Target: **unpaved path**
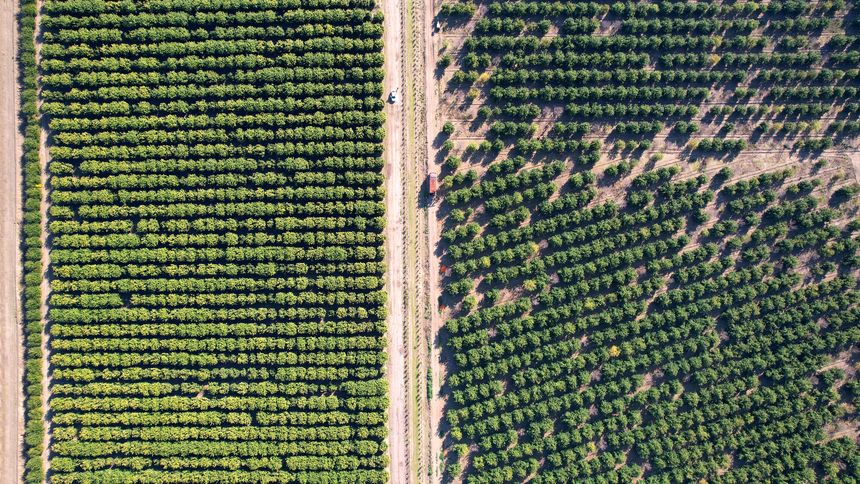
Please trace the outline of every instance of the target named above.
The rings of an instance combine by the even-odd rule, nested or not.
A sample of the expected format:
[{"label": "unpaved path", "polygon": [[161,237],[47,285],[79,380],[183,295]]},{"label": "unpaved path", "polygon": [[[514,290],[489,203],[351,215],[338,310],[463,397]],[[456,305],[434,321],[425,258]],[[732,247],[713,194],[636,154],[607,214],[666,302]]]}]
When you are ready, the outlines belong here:
[{"label": "unpaved path", "polygon": [[430,463],[431,467],[430,478],[430,483],[441,483],[443,470],[441,465],[444,439],[441,431],[444,421],[444,401],[441,394],[441,388],[444,383],[446,375],[442,362],[441,354],[442,350],[439,334],[444,322],[441,316],[439,308],[439,299],[441,295],[440,268],[439,255],[437,251],[439,240],[439,235],[437,207],[433,206],[428,211],[428,226],[427,239],[429,247],[429,262],[428,279],[430,306],[430,336],[432,344],[432,351],[430,355],[430,369],[432,377],[432,385],[430,399],[430,450]]},{"label": "unpaved path", "polygon": [[[388,348],[387,376],[390,400],[388,416],[390,461],[389,466],[391,484],[409,483],[409,445],[410,441],[407,408],[407,376],[408,354],[404,334],[404,281],[403,208],[402,204],[403,190],[402,171],[403,149],[403,112],[401,99],[397,104],[387,104],[386,112],[385,165],[384,172],[386,183],[386,244],[388,311],[388,324],[387,328]],[[403,46],[401,0],[383,0],[382,5],[384,17],[384,45],[385,71],[384,96],[398,87],[402,96],[402,58]]]},{"label": "unpaved path", "polygon": [[22,331],[19,305],[20,297],[19,288],[21,261],[19,250],[21,213],[21,140],[18,128],[18,94],[16,56],[16,23],[17,3],[13,0],[0,0],[0,198],[0,293],[0,360],[2,380],[0,384],[0,414],[2,418],[0,425],[0,483],[14,483],[19,481],[23,471],[21,448],[23,433],[23,360]]},{"label": "unpaved path", "polygon": [[[441,483],[444,470],[442,466],[443,438],[442,431],[444,415],[444,403],[440,390],[446,376],[442,363],[439,333],[444,322],[439,309],[439,299],[441,295],[439,240],[438,205],[441,201],[437,200],[427,210],[427,270],[426,283],[428,288],[429,310],[429,336],[431,343],[431,351],[429,357],[429,369],[432,383],[429,407],[430,432],[428,449],[430,465],[429,479],[431,484]],[[438,150],[434,146],[434,139],[443,122],[440,118],[439,101],[442,84],[436,76],[436,64],[442,42],[441,33],[434,30],[437,0],[423,0],[424,18],[424,44],[425,86],[427,141],[427,171],[438,175],[441,171],[438,158]]]},{"label": "unpaved path", "polygon": [[404,53],[403,64],[405,145],[403,155],[404,204],[405,284],[405,295],[407,354],[409,361],[407,368],[407,411],[410,427],[410,482],[425,484],[429,483],[430,455],[430,426],[428,389],[430,318],[427,278],[428,261],[426,200],[423,191],[427,175],[428,142],[434,132],[427,127],[426,76],[425,2],[430,0],[402,0],[404,28]]},{"label": "unpaved path", "polygon": [[[49,348],[48,315],[49,309],[48,304],[50,289],[50,252],[48,226],[48,217],[51,186],[48,168],[50,160],[50,154],[48,148],[48,134],[46,126],[42,125],[40,132],[39,154],[40,164],[40,177],[42,189],[40,205],[41,227],[41,249],[42,275],[40,289],[41,304],[40,308],[42,335],[41,347],[42,353],[42,390],[41,394],[43,417],[43,438],[42,465],[46,476],[50,476],[50,457],[52,437],[52,431],[49,419],[49,405],[51,382],[51,374],[49,370],[50,353]],[[41,62],[41,50],[42,46],[41,27],[41,13],[44,0],[36,0],[35,30],[36,34],[34,41],[37,66]],[[37,79],[38,98],[37,102],[40,112],[42,103],[41,90]]]},{"label": "unpaved path", "polygon": [[860,183],[860,152],[854,152],[849,155],[850,157],[854,173],[855,182]]},{"label": "unpaved path", "polygon": [[42,407],[44,419],[43,427],[44,431],[42,456],[43,468],[47,474],[50,467],[50,447],[52,431],[50,423],[48,419],[51,382],[51,375],[49,369],[50,356],[48,326],[48,302],[50,290],[50,249],[48,243],[48,218],[50,191],[50,182],[48,174],[49,153],[47,145],[47,132],[43,129],[40,134],[40,153],[42,196],[40,203],[41,227],[41,256],[43,272],[40,286],[41,294],[40,314],[42,321],[42,341],[41,345],[42,355],[41,369],[42,373]]}]

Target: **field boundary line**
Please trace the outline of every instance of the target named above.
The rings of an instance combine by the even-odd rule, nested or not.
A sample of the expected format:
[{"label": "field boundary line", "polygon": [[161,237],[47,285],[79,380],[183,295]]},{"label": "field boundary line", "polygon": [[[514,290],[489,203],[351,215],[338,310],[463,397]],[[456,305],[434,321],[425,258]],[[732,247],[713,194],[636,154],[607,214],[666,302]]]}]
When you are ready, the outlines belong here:
[{"label": "field boundary line", "polygon": [[0,336],[4,349],[2,374],[3,386],[0,398],[3,414],[3,428],[0,440],[2,456],[2,482],[16,482],[24,472],[23,458],[24,444],[22,439],[24,434],[24,364],[25,352],[23,344],[24,332],[21,303],[23,278],[22,190],[23,186],[22,145],[20,107],[20,69],[18,65],[18,0],[4,0],[0,7],[0,29],[2,37],[0,41],[0,74],[3,84],[0,96],[1,128],[3,175],[2,232],[0,236],[3,246],[3,296],[2,305],[3,318]]},{"label": "field boundary line", "polygon": [[41,18],[44,0],[36,0],[35,27],[34,41],[36,60],[37,118],[39,122],[39,155],[41,190],[41,198],[39,208],[41,229],[40,233],[42,270],[40,286],[41,350],[41,401],[43,421],[42,466],[46,481],[50,482],[50,451],[52,436],[49,405],[51,382],[50,367],[49,297],[50,289],[50,237],[48,225],[48,219],[50,200],[50,189],[48,137],[47,119],[41,113],[42,100],[41,77],[41,61],[42,35]]}]

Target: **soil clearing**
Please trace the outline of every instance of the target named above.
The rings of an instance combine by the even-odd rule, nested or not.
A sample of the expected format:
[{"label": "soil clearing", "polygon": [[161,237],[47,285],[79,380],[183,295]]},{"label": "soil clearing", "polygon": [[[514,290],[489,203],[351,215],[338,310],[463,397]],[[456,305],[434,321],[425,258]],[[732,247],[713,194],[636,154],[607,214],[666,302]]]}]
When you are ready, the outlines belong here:
[{"label": "soil clearing", "polygon": [[21,156],[21,138],[18,127],[18,106],[16,52],[16,25],[17,3],[11,0],[0,0],[0,142],[2,170],[0,177],[0,190],[2,198],[0,205],[0,274],[2,280],[0,287],[0,346],[3,350],[0,362],[2,378],[0,385],[0,407],[2,411],[2,428],[0,432],[0,482],[7,483],[18,482],[23,471],[21,454],[23,430],[23,359],[22,332],[19,303],[20,299],[19,287],[21,268],[19,249],[21,214],[21,170],[19,161]]}]

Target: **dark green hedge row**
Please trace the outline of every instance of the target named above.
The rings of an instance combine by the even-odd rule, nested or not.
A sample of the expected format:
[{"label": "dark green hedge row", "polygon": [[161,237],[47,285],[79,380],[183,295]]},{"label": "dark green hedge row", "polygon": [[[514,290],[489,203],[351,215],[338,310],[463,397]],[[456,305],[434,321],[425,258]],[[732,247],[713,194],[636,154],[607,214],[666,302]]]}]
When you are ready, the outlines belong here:
[{"label": "dark green hedge row", "polygon": [[23,285],[24,331],[26,349],[25,392],[26,417],[24,443],[25,462],[24,481],[28,483],[41,483],[45,476],[41,455],[43,451],[44,427],[42,404],[42,359],[41,284],[43,269],[41,258],[41,221],[40,205],[42,193],[39,153],[39,140],[40,136],[36,80],[37,74],[35,44],[36,1],[32,0],[21,0],[18,19],[19,33],[18,60],[21,86],[20,105],[21,124],[25,134],[22,160],[24,180],[24,192],[22,244],[24,277]]}]

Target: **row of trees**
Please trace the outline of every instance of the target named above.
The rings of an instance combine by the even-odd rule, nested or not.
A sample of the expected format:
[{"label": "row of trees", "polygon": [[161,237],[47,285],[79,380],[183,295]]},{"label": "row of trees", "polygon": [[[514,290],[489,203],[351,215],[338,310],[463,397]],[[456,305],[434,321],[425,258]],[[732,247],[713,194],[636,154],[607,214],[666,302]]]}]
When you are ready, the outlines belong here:
[{"label": "row of trees", "polygon": [[43,112],[51,129],[50,232],[52,279],[49,311],[52,439],[50,450],[52,482],[383,482],[387,479],[385,350],[384,230],[382,56],[382,17],[367,0],[178,2],[135,4],[47,2],[43,16]]},{"label": "row of trees", "polygon": [[[453,152],[441,194],[452,207],[444,232],[445,304],[454,312],[445,325],[452,364],[446,380],[449,431],[448,476],[470,482],[714,482],[855,480],[860,476],[860,456],[855,442],[822,440],[820,429],[844,417],[853,377],[821,368],[860,335],[856,293],[857,223],[846,224],[835,208],[858,193],[855,185],[787,181],[808,172],[772,171],[731,184],[728,167],[709,179],[714,160],[685,169],[685,159],[732,157],[751,146],[770,148],[770,135],[788,132],[797,137],[791,156],[852,143],[857,121],[855,7],[840,1],[824,4],[788,0],[767,3],[694,3],[492,2],[474,18],[475,31],[464,41],[461,68],[451,77],[451,86],[480,106],[474,123],[488,138],[480,165]],[[529,184],[497,182],[525,176],[564,160],[562,172]]]},{"label": "row of trees", "polygon": [[[580,469],[590,453],[607,459],[634,446],[656,464],[651,474],[679,480],[716,475],[720,460],[707,443],[686,437],[685,430],[728,436],[728,430],[744,437],[740,443],[722,436],[709,441],[751,453],[762,442],[782,443],[782,437],[769,432],[764,419],[751,426],[736,419],[737,411],[728,411],[726,421],[704,424],[704,411],[730,409],[737,392],[719,389],[761,368],[788,386],[803,382],[822,354],[849,344],[860,320],[850,307],[857,301],[848,278],[809,287],[795,297],[804,303],[798,314],[814,307],[838,321],[840,328],[815,336],[817,343],[793,346],[795,340],[756,330],[765,347],[732,339],[715,355],[710,355],[719,339],[707,330],[715,325],[714,310],[721,314],[749,307],[768,308],[754,317],[788,323],[780,306],[771,305],[801,281],[768,262],[737,268],[734,256],[713,260],[723,249],[713,243],[675,255],[691,241],[688,237],[666,238],[685,228],[684,218],[672,214],[685,214],[712,201],[714,194],[700,191],[709,181],[703,176],[672,183],[679,169],[671,166],[646,173],[633,181],[634,193],[651,193],[629,213],[609,210],[610,220],[592,220],[589,210],[540,217],[540,211],[532,214],[531,224],[473,238],[480,226],[468,221],[472,236],[457,240],[448,250],[461,261],[454,265],[452,293],[470,294],[473,274],[485,274],[481,283],[538,296],[483,307],[445,324],[457,369],[447,380],[454,404],[447,414],[454,440],[477,446],[478,453],[454,449],[468,459],[469,482],[491,482],[498,478],[550,478],[560,472],[583,478],[592,475],[590,468]],[[725,223],[738,213],[728,205],[769,187],[778,187],[793,174],[789,169],[726,185],[720,199],[726,201]],[[822,424],[835,418],[834,402],[825,391],[816,393],[822,398],[803,401],[806,422]],[[642,383],[641,372],[657,366],[672,377],[648,390],[634,392]],[[776,419],[783,400],[752,401],[748,411]],[[817,225],[792,227],[780,236],[795,240],[817,232]],[[683,391],[674,378],[692,373],[703,386],[697,391]],[[650,433],[658,430],[673,442],[684,442],[689,451],[654,444]],[[592,174],[571,176],[571,188],[582,194],[595,179]],[[671,403],[679,393],[693,399],[671,412],[650,408]],[[687,283],[646,302],[666,285],[665,273]],[[780,356],[789,348],[809,353],[809,359],[799,362]],[[581,229],[553,234],[562,220],[586,224]],[[800,250],[808,250],[840,236],[839,231],[825,230],[826,236]],[[807,436],[815,427],[795,427],[789,422],[778,425]],[[698,453],[701,466],[688,466],[684,452]],[[827,301],[846,289],[851,295],[840,299],[839,311]],[[637,429],[648,412],[656,422],[642,433]],[[637,281],[635,269],[643,267],[655,277]],[[639,476],[643,471],[622,461],[620,468]],[[648,226],[641,223],[660,214],[671,217]],[[478,288],[485,300],[494,301],[493,289]],[[782,330],[797,337],[810,337],[800,328]],[[770,457],[749,455],[743,466]],[[496,274],[504,269],[517,272],[501,280]],[[489,243],[500,249],[478,257]],[[752,237],[747,252],[765,240]],[[539,250],[537,245],[545,236],[549,247]],[[545,273],[561,280],[549,286]],[[595,446],[602,438],[609,444],[605,450]],[[818,445],[816,439],[808,439],[809,450]],[[460,465],[453,465],[448,472],[460,472]],[[767,203],[753,209],[763,214]],[[722,399],[707,404],[703,398]],[[654,244],[641,237],[656,237]],[[587,411],[593,402],[597,413]]]},{"label": "row of trees", "polygon": [[[697,83],[698,84],[710,84],[723,81],[743,81],[747,76],[746,72],[741,70],[727,71],[666,70],[660,71],[650,71],[642,69],[609,71],[596,69],[566,69],[521,70],[508,68],[500,68],[493,73],[492,80],[495,85],[519,85],[527,83],[541,85],[588,85],[596,83],[604,83],[638,85],[656,85]],[[679,57],[665,55],[660,57],[660,62],[668,67]]]},{"label": "row of trees", "polygon": [[[42,259],[42,213],[40,209],[43,195],[42,184],[42,168],[40,160],[40,120],[37,101],[38,97],[36,54],[35,44],[37,4],[35,0],[20,0],[18,4],[17,25],[17,54],[19,89],[19,119],[24,135],[21,163],[24,188],[22,210],[21,246],[23,279],[22,310],[24,328],[25,364],[23,379],[24,389],[24,431],[22,448],[24,461],[23,481],[29,484],[41,484],[45,478],[45,471],[42,457],[45,450],[45,412],[43,406],[43,356],[42,281],[45,269]],[[9,477],[18,480],[16,476]]]}]

